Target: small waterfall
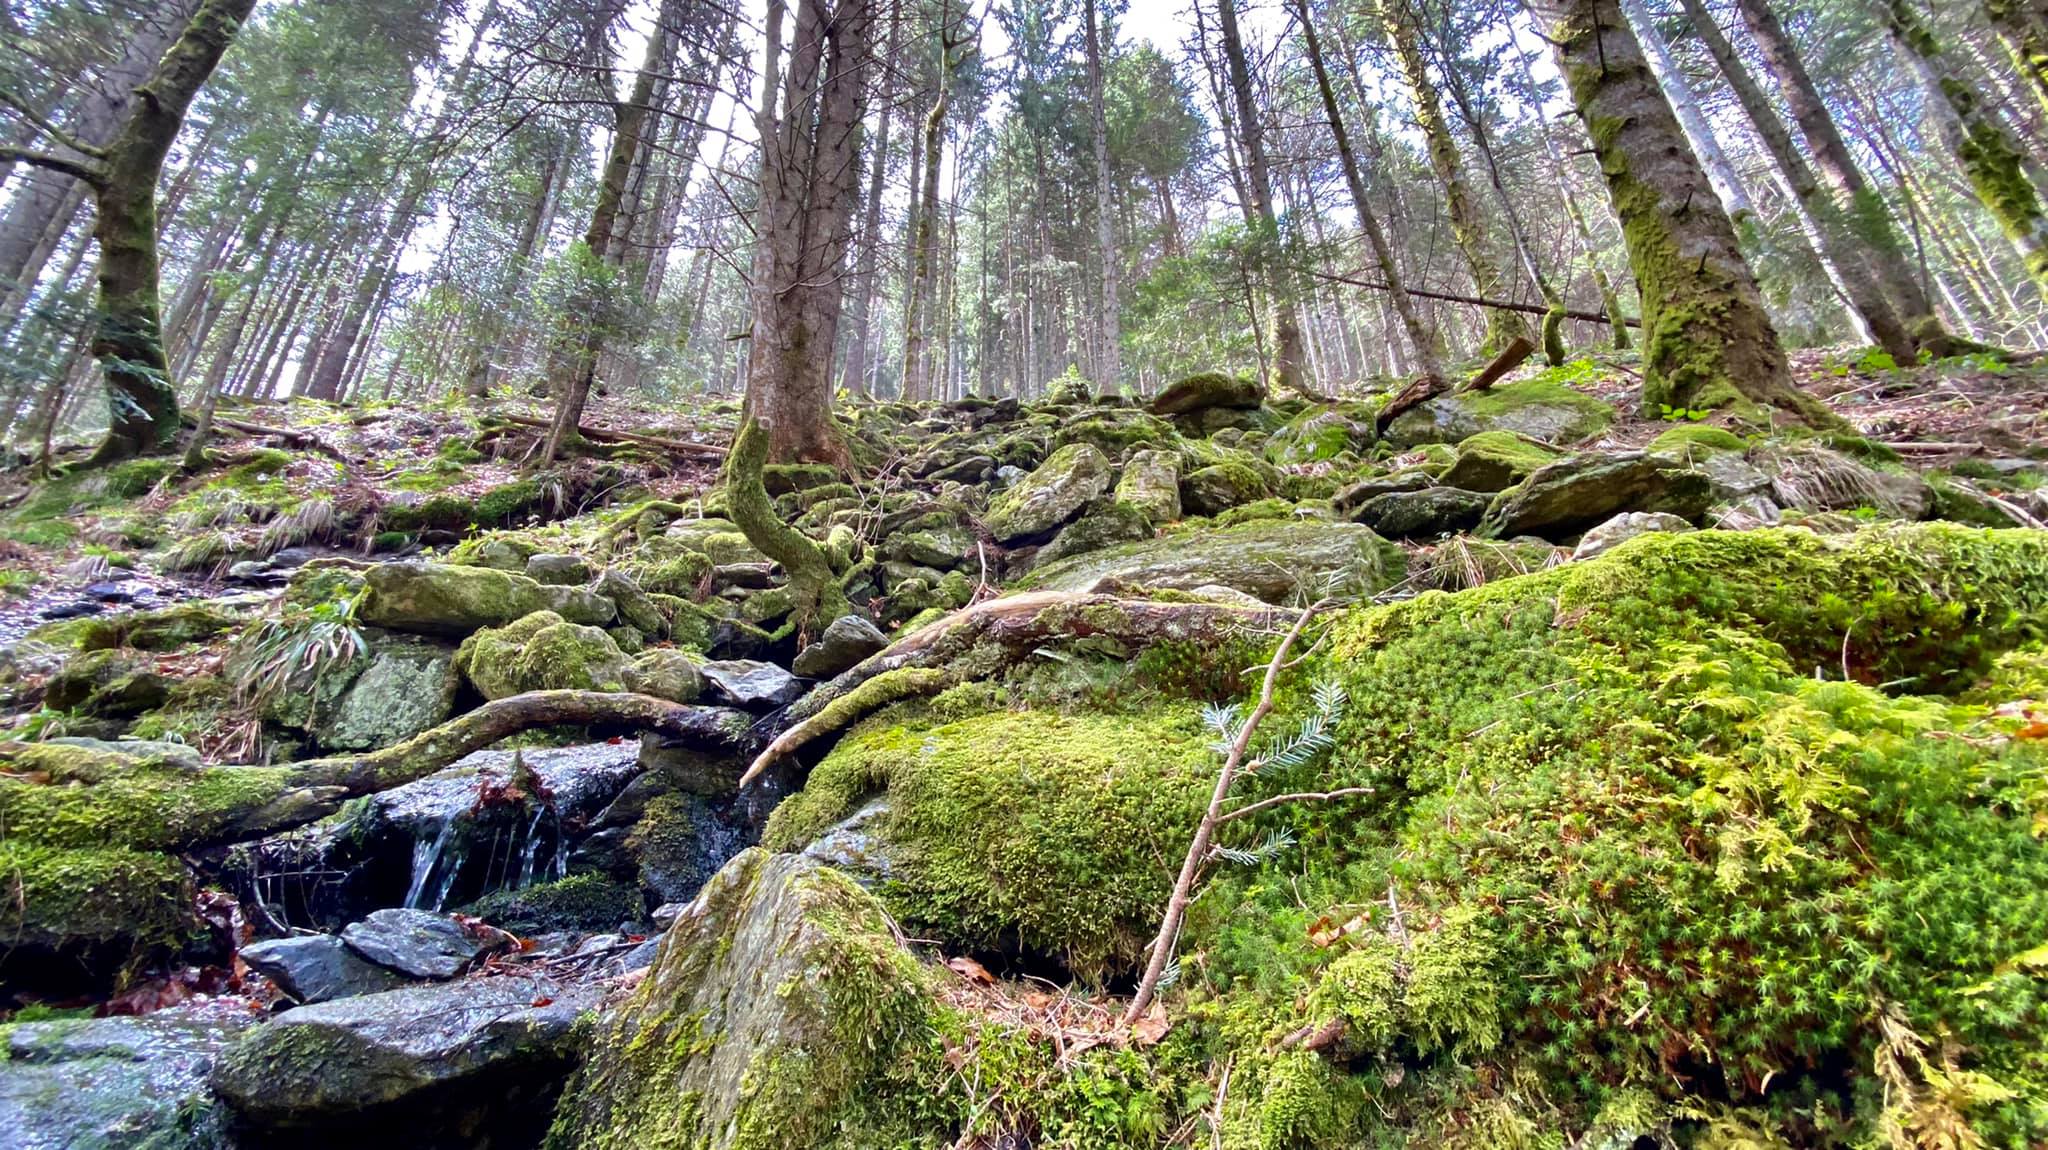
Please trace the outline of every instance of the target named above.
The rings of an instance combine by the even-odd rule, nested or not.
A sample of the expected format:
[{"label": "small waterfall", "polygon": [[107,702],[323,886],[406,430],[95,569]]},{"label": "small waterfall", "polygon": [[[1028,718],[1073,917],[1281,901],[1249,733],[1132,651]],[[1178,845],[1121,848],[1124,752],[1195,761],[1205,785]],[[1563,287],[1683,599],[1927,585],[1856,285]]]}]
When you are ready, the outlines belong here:
[{"label": "small waterfall", "polygon": [[539,832],[542,819],[547,815],[549,808],[543,806],[536,810],[526,829],[524,842],[521,852],[521,861],[515,889],[525,889],[533,884],[535,864],[541,840]]},{"label": "small waterfall", "polygon": [[[409,909],[416,909],[454,831],[456,820],[452,818],[441,821],[438,832],[432,839],[415,838],[410,882],[403,906]],[[445,882],[440,894],[445,897]],[[449,867],[451,875],[455,868]]]}]

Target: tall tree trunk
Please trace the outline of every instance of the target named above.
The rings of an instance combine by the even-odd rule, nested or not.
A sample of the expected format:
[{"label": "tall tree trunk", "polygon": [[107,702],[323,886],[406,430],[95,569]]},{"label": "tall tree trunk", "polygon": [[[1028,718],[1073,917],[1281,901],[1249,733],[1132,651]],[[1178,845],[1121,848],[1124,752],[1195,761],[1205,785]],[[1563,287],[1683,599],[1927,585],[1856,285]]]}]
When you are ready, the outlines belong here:
[{"label": "tall tree trunk", "polygon": [[1917,343],[1938,356],[1948,354],[1947,340],[1918,273],[1906,251],[1884,198],[1864,177],[1787,31],[1767,0],[1735,0],[1737,8],[1806,143],[1815,168],[1833,194],[1830,214],[1841,214],[1850,233],[1860,244],[1865,261]]},{"label": "tall tree trunk", "polygon": [[[1475,295],[1485,298],[1506,299],[1508,278],[1487,249],[1487,229],[1465,174],[1463,162],[1427,66],[1411,0],[1382,0],[1384,23],[1412,101],[1433,170],[1445,194],[1446,208],[1456,245],[1474,281]],[[1487,313],[1482,354],[1496,353],[1517,338],[1529,339],[1532,333],[1523,314],[1495,308]]]},{"label": "tall tree trunk", "polygon": [[156,196],[163,163],[183,124],[185,113],[254,6],[254,0],[204,0],[145,84],[138,88],[126,123],[108,147],[94,182],[96,217],[95,236],[99,244],[98,317],[91,351],[102,367],[111,416],[107,436],[87,465],[99,465],[168,447],[179,431],[178,407],[160,331]]},{"label": "tall tree trunk", "polygon": [[950,4],[942,0],[937,35],[939,50],[935,87],[932,102],[924,117],[921,142],[922,172],[913,169],[913,177],[920,181],[910,225],[911,237],[904,303],[904,361],[901,397],[913,401],[932,399],[926,350],[931,318],[936,262],[937,201],[942,163],[945,122],[950,103],[953,66]]},{"label": "tall tree trunk", "polygon": [[1340,106],[1324,62],[1321,47],[1307,0],[1295,0],[1295,9],[1316,83],[1321,97],[1354,208],[1394,310],[1424,375],[1444,379],[1441,344],[1436,334],[1425,325],[1407,286],[1377,212],[1373,208],[1360,166],[1344,124]]},{"label": "tall tree trunk", "polygon": [[1288,264],[1288,254],[1275,211],[1272,178],[1248,62],[1238,24],[1235,0],[1218,0],[1219,23],[1237,116],[1237,131],[1244,148],[1247,180],[1258,227],[1273,330],[1272,382],[1276,390],[1293,391],[1313,399],[1321,399],[1304,375],[1304,346],[1298,316],[1299,276]]},{"label": "tall tree trunk", "polygon": [[663,65],[668,29],[673,27],[681,6],[679,0],[663,0],[632,88],[625,101],[613,100],[614,133],[580,256],[588,262],[578,272],[584,283],[583,314],[576,317],[578,332],[566,335],[551,373],[557,405],[540,457],[542,464],[555,460],[577,431],[586,406],[616,301],[612,297],[624,247],[620,225],[630,176],[641,151],[655,86]]},{"label": "tall tree trunk", "polygon": [[2026,171],[2026,155],[1972,85],[1958,73],[1934,36],[1907,0],[1880,0],[1888,33],[1927,91],[1929,113],[1935,120],[1943,142],[1962,167],[1976,193],[2023,258],[2028,272],[2038,284],[2048,289],[2048,216]]},{"label": "tall tree trunk", "polygon": [[870,55],[871,0],[801,0],[784,86],[783,114],[766,116],[771,129],[762,136],[757,239],[765,254],[755,264],[757,274],[746,410],[766,430],[770,459],[849,462],[831,417],[831,369],[842,300],[845,256],[860,183],[858,157]]},{"label": "tall tree trunk", "polygon": [[1846,296],[1877,344],[1903,366],[1915,362],[1918,346],[1827,197],[1823,193],[1813,171],[1794,144],[1791,135],[1702,0],[1680,0],[1692,28],[1704,44],[1785,181],[1803,214],[1812,221],[1818,256],[1836,271]]},{"label": "tall tree trunk", "polygon": [[1741,229],[1756,212],[1740,179],[1686,79],[1641,0],[1620,0],[1620,6],[1643,48],[1646,61],[1670,105],[1697,158],[1733,223]]},{"label": "tall tree trunk", "polygon": [[[134,93],[151,75],[197,5],[197,0],[164,0],[146,8],[119,59],[83,93],[67,128],[71,136],[88,147],[103,148],[113,141],[132,111],[130,106]],[[49,249],[43,247],[41,259],[36,258],[39,240],[54,227],[60,236],[83,201],[72,175],[50,168],[28,173],[9,199],[6,216],[0,219],[0,307],[19,307],[43,269]]]},{"label": "tall tree trunk", "polygon": [[1097,236],[1101,269],[1100,289],[1101,347],[1095,374],[1098,389],[1114,392],[1121,379],[1119,272],[1120,255],[1114,228],[1114,199],[1109,158],[1106,101],[1105,69],[1096,0],[1085,0],[1087,74],[1091,108],[1091,124],[1097,188]]},{"label": "tall tree trunk", "polygon": [[[870,351],[870,320],[876,303],[875,295],[879,280],[877,272],[881,247],[881,220],[890,137],[894,116],[886,109],[890,87],[884,79],[878,82],[876,102],[883,107],[874,141],[868,145],[869,175],[864,197],[857,260],[850,301],[851,322],[842,377],[843,385],[853,396],[867,394]],[[891,8],[887,41],[882,57],[887,69],[894,67],[901,30],[903,0],[895,0]]]},{"label": "tall tree trunk", "polygon": [[2044,109],[2048,109],[2048,9],[2038,0],[1983,0],[1984,13],[2011,54],[2015,67]]},{"label": "tall tree trunk", "polygon": [[1620,7],[1619,0],[1532,0],[1532,9],[1551,23],[1547,33],[1577,112],[1587,126],[1625,236],[1641,298],[1645,339],[1642,403],[1647,414],[1738,405],[1766,405],[1818,426],[1838,423],[1826,407],[1797,389],[1753,276],[1739,249],[1733,224],[1715,196]]}]

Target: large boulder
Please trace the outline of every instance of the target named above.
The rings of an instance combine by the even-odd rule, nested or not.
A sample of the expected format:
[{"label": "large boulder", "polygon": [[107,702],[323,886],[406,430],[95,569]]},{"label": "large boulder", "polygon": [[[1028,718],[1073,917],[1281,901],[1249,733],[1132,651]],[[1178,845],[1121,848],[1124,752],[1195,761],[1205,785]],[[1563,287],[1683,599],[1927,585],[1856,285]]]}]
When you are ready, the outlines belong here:
[{"label": "large boulder", "polygon": [[1060,448],[1030,475],[993,499],[982,521],[996,541],[1007,543],[1048,533],[1078,513],[1084,506],[1106,493],[1114,477],[1110,460],[1093,445],[1079,443]]},{"label": "large boulder", "polygon": [[652,648],[635,657],[626,678],[629,689],[679,703],[694,703],[704,692],[704,678],[695,660],[683,651],[673,648]]},{"label": "large boulder", "polygon": [[[299,1007],[254,1030],[221,1057],[210,1076],[215,1092],[234,1110],[240,1130],[262,1137],[314,1136],[323,1144],[342,1142],[344,1135],[389,1139],[397,1129],[414,1145],[530,1144],[579,1052],[579,1016],[599,1003],[596,990],[528,976],[507,976],[419,986]],[[460,1142],[446,1140],[458,1129],[469,1135]]]},{"label": "large boulder", "polygon": [[175,1150],[223,1145],[217,1108],[205,1082],[218,1054],[255,1020],[243,1010],[212,1008],[177,1007],[146,1016],[26,1022],[4,1027],[4,1045],[0,1045],[0,1143],[17,1150],[127,1150],[138,1147]]},{"label": "large boulder", "polygon": [[1478,524],[1493,498],[1486,493],[1445,486],[1438,486],[1415,491],[1386,493],[1370,499],[1354,512],[1352,519],[1390,538],[1428,538],[1468,530]]},{"label": "large boulder", "polygon": [[163,705],[169,695],[170,681],[156,671],[150,658],[112,648],[81,652],[71,657],[45,687],[44,702],[47,708],[100,718],[126,718]]},{"label": "large boulder", "polygon": [[1214,516],[1235,507],[1269,497],[1275,492],[1272,472],[1243,459],[1232,459],[1200,468],[1183,476],[1180,482],[1180,500],[1183,508],[1189,515]]},{"label": "large boulder", "polygon": [[1559,384],[1531,380],[1478,391],[1454,392],[1435,397],[1397,416],[1386,429],[1386,440],[1403,449],[1425,443],[1458,443],[1486,431],[1501,431],[1564,447],[1600,434],[1611,423],[1615,413],[1608,404]]},{"label": "large boulder", "polygon": [[1255,378],[1213,371],[1190,375],[1168,385],[1149,402],[1148,408],[1156,416],[1178,415],[1212,408],[1257,409],[1265,400],[1265,389]]},{"label": "large boulder", "polygon": [[1400,551],[1369,528],[1358,525],[1259,520],[1235,527],[1177,534],[1074,556],[1037,568],[1023,581],[1025,586],[1064,591],[1087,591],[1124,585],[1153,589],[1189,590],[1208,585],[1220,585],[1278,604],[1304,586],[1317,594],[1332,583],[1371,592],[1399,580],[1404,561]]},{"label": "large boulder", "polygon": [[611,601],[582,588],[544,585],[529,578],[489,568],[408,561],[375,565],[364,576],[367,591],[358,613],[364,623],[403,631],[461,637],[485,627],[502,626],[538,611],[552,611],[570,623],[603,627],[613,622],[617,612]]},{"label": "large boulder", "polygon": [[1177,453],[1156,448],[1134,452],[1126,462],[1115,491],[1115,499],[1138,510],[1155,527],[1180,518],[1181,508],[1179,489],[1180,465]]},{"label": "large boulder", "polygon": [[274,693],[266,708],[266,717],[285,726],[306,731],[320,747],[330,750],[371,750],[396,744],[445,721],[452,714],[461,679],[454,668],[455,652],[449,644],[431,638],[366,627],[359,629],[365,644],[352,660],[323,668],[314,681]]},{"label": "large boulder", "polygon": [[1119,544],[1150,539],[1154,534],[1151,522],[1136,506],[1120,501],[1103,501],[1061,529],[1054,539],[1033,556],[1033,563],[1046,563]]},{"label": "large boulder", "polygon": [[1625,511],[1671,513],[1692,522],[1701,519],[1713,501],[1712,486],[1701,472],[1682,465],[1676,458],[1635,451],[1575,456],[1540,468],[1520,484],[1496,495],[1482,526],[1483,533],[1498,538],[1532,535],[1555,541],[1574,536]]},{"label": "large boulder", "polygon": [[828,678],[846,670],[887,647],[888,639],[870,619],[861,615],[845,615],[831,622],[815,641],[801,651],[793,662],[791,669],[797,675],[812,678]]},{"label": "large boulder", "polygon": [[686,1146],[702,1150],[839,1150],[915,1143],[929,1132],[907,1108],[877,1106],[891,1084],[901,1087],[911,1062],[930,1040],[935,1011],[924,967],[897,941],[880,903],[844,876],[805,858],[755,849],[734,858],[677,917],[637,995],[603,1022],[557,1113],[550,1144],[565,1146]]},{"label": "large boulder", "polygon": [[570,623],[554,612],[542,610],[502,627],[481,629],[465,641],[455,657],[456,666],[487,699],[500,699],[536,689],[625,690],[634,665],[608,633],[598,628]]},{"label": "large boulder", "polygon": [[1558,459],[1559,452],[1508,432],[1490,431],[1470,437],[1458,445],[1458,455],[1450,467],[1439,479],[1445,485],[1475,492],[1498,492],[1520,481],[1536,470]]}]

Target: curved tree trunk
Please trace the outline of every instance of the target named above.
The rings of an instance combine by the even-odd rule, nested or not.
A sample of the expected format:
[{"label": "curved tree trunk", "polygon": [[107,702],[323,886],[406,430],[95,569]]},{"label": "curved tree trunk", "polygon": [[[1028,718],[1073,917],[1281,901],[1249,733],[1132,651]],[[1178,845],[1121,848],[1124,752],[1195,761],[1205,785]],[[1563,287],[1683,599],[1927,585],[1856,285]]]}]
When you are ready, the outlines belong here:
[{"label": "curved tree trunk", "polygon": [[1689,410],[1751,404],[1774,408],[1817,426],[1837,423],[1825,406],[1798,390],[1752,274],[1738,247],[1734,227],[1714,193],[1616,0],[1533,0],[1532,9],[1550,23],[1547,33],[1576,110],[1586,124],[1623,229],[1641,298],[1645,334],[1643,408],[1652,416],[1664,408]]}]

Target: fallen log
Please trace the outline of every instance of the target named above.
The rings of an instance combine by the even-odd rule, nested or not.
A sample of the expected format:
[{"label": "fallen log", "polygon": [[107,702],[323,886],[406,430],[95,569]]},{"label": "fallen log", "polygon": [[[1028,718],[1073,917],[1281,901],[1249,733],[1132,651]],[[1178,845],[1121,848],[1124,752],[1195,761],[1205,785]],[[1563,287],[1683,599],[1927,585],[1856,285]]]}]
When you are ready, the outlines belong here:
[{"label": "fallen log", "polygon": [[950,665],[974,647],[991,643],[1010,652],[1025,652],[1054,638],[1106,637],[1137,648],[1167,640],[1216,640],[1236,629],[1270,627],[1280,615],[1279,610],[1212,603],[1171,603],[1091,593],[1041,591],[987,600],[956,611],[910,634],[821,686],[784,712],[782,719],[790,725],[753,760],[741,781],[741,786],[796,749],[823,735],[843,729],[885,705],[916,694],[930,694],[973,676],[956,675]]},{"label": "fallen log", "polygon": [[315,435],[293,429],[270,426],[216,414],[213,421],[216,426],[229,428],[246,434],[275,437],[295,446],[305,447],[343,463],[355,463],[353,459]]},{"label": "fallen log", "polygon": [[1463,392],[1484,391],[1526,361],[1535,349],[1530,340],[1521,336],[1516,336],[1478,373],[1459,390]]},{"label": "fallen log", "polygon": [[[653,447],[679,454],[721,459],[728,455],[728,449],[719,445],[694,443],[620,431],[579,426],[577,432],[581,437],[597,442],[619,442]],[[513,414],[501,414],[495,418],[522,427],[545,429],[550,427],[549,422],[538,418]]]},{"label": "fallen log", "polygon": [[[1423,289],[1410,286],[1405,289],[1411,296],[1490,309],[1540,315],[1548,314],[1551,309],[1547,305],[1498,300]],[[1383,283],[1354,277],[1311,271],[1313,277],[1321,280],[1380,291],[1391,291],[1390,287]],[[1567,308],[1561,313],[1566,318],[1612,326],[1612,317],[1603,312],[1582,309]],[[1624,317],[1624,326],[1641,328],[1641,320],[1636,317]]]}]

